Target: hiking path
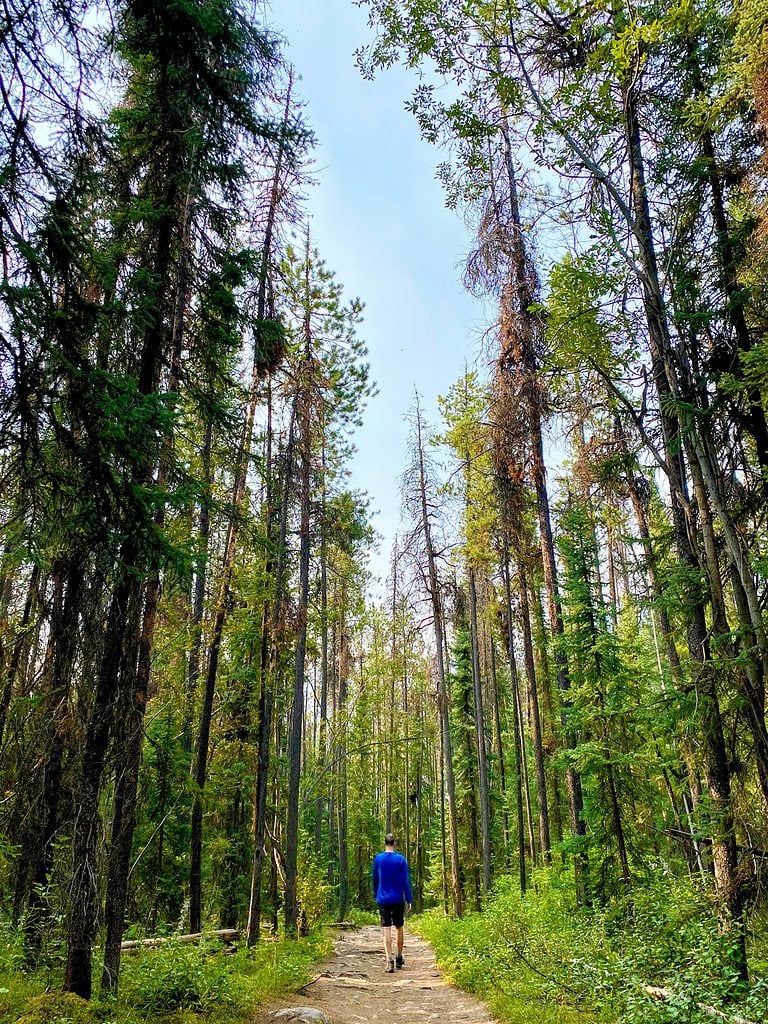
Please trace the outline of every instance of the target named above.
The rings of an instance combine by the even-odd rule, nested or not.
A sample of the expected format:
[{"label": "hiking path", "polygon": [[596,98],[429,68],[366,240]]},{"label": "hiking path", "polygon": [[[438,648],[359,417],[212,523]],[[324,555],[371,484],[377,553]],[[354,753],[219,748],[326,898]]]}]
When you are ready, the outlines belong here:
[{"label": "hiking path", "polygon": [[433,950],[428,943],[406,929],[404,954],[405,966],[391,974],[386,973],[380,927],[371,925],[354,931],[336,933],[332,958],[319,965],[313,979],[294,994],[285,995],[279,1003],[262,1009],[253,1024],[267,1024],[276,1011],[290,1007],[311,1007],[322,1012],[332,1024],[371,1024],[377,1022],[392,1024],[418,1024],[422,1022],[439,1021],[454,1024],[493,1024],[494,1020],[485,1006],[474,997],[452,987],[446,982],[437,966]]}]

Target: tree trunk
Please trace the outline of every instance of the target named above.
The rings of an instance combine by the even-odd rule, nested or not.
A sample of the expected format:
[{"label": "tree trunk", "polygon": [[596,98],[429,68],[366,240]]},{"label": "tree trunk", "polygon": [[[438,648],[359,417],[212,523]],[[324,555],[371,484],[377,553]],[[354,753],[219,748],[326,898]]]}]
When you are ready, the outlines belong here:
[{"label": "tree trunk", "polygon": [[[502,378],[509,378],[509,388],[515,381],[526,409],[533,483],[536,495],[536,505],[550,628],[554,638],[558,688],[561,695],[561,710],[567,748],[574,750],[577,737],[569,722],[570,682],[567,660],[562,642],[564,631],[560,602],[542,436],[541,401],[538,389],[533,343],[539,327],[532,312],[533,296],[531,292],[528,257],[525,246],[518,200],[516,177],[506,119],[502,118],[501,127],[509,191],[509,222],[512,232],[509,273],[503,290],[501,319],[502,337],[498,367]],[[571,761],[566,770],[571,830],[574,837],[583,841],[585,833],[581,777]],[[574,856],[577,898],[582,905],[590,903],[587,854],[581,843]]]},{"label": "tree trunk", "polygon": [[326,477],[327,472],[325,442],[323,437],[322,453],[321,486],[320,580],[320,632],[321,660],[320,669],[321,677],[318,738],[317,743],[317,779],[318,791],[315,802],[315,857],[320,861],[323,849],[323,818],[325,803],[322,787],[325,770],[327,735],[328,671],[328,596],[327,573],[327,510]]},{"label": "tree trunk", "polygon": [[[507,780],[506,761],[502,735],[501,712],[501,704],[499,693],[495,645],[493,636],[491,636],[489,645],[490,657],[490,675],[492,690],[493,714],[493,726],[495,746],[495,752],[499,768],[499,784],[502,812],[504,843],[504,864],[507,870],[510,866],[510,838],[509,815],[507,805]],[[516,668],[513,649],[510,665],[510,674],[513,666],[516,673]]]},{"label": "tree trunk", "polygon": [[184,711],[183,728],[183,747],[188,754],[192,754],[192,720],[200,673],[203,636],[203,623],[209,554],[210,522],[210,501],[212,484],[211,463],[213,440],[213,424],[210,420],[206,423],[202,453],[204,494],[200,503],[197,539],[198,553],[198,561],[195,568],[193,593],[192,597],[191,638],[187,672],[187,688]]},{"label": "tree trunk", "polygon": [[[72,900],[69,923],[64,988],[86,999],[90,999],[92,988],[91,969],[92,947],[95,936],[97,919],[96,854],[99,823],[99,801],[102,777],[120,691],[118,679],[122,667],[124,642],[134,628],[138,618],[139,580],[124,571],[124,578],[115,589],[111,601],[103,643],[104,647],[88,726],[84,740],[82,764],[77,799],[79,807],[72,840]],[[128,566],[135,565],[138,553],[133,542],[129,541],[123,552],[122,564]]]},{"label": "tree trunk", "polygon": [[0,751],[2,750],[7,718],[13,694],[13,689],[20,667],[33,609],[37,601],[41,575],[39,566],[35,565],[31,572],[21,620],[17,629],[3,683],[3,689],[0,698]]},{"label": "tree trunk", "polygon": [[64,794],[64,766],[67,747],[66,736],[69,713],[68,704],[79,634],[78,624],[83,596],[83,571],[80,565],[70,564],[67,568],[55,572],[49,642],[52,653],[49,684],[44,702],[46,725],[53,731],[45,765],[42,801],[39,816],[40,827],[35,836],[35,848],[27,849],[25,860],[30,866],[31,891],[24,926],[25,954],[33,965],[36,961],[51,914],[47,891],[54,862],[55,842],[59,826],[59,810]]},{"label": "tree trunk", "polygon": [[491,838],[490,805],[485,729],[482,678],[480,672],[476,583],[474,570],[470,568],[469,577],[471,649],[472,653],[472,669],[474,696],[474,713],[478,768],[478,784],[481,826],[483,894],[487,896],[491,887]]},{"label": "tree trunk", "polygon": [[262,245],[257,300],[257,313],[251,383],[236,464],[232,492],[233,515],[230,521],[225,544],[221,579],[209,644],[205,685],[192,775],[195,785],[191,823],[190,850],[190,927],[192,932],[200,931],[202,924],[202,898],[201,883],[203,798],[206,779],[212,708],[222,639],[229,608],[232,577],[239,532],[239,511],[245,496],[255,416],[263,379],[271,372],[274,358],[266,328],[269,280],[275,224],[280,196],[280,187],[291,103],[292,77],[290,73],[285,108],[271,189],[264,241]]},{"label": "tree trunk", "polygon": [[[85,738],[79,792],[79,808],[72,839],[73,877],[64,988],[89,999],[92,987],[91,970],[92,947],[97,925],[97,894],[96,849],[101,783],[109,743],[118,711],[126,697],[126,681],[135,679],[140,616],[141,572],[146,567],[138,536],[132,535],[123,543],[116,564],[118,581],[114,589],[104,635],[104,645],[95,686],[95,694]],[[178,182],[168,172],[169,151],[158,155],[155,171],[163,188],[154,195],[164,213],[153,228],[154,237],[147,268],[155,275],[161,296],[172,294],[170,286],[178,194]],[[143,396],[155,395],[159,388],[162,358],[167,351],[166,305],[158,303],[144,329],[136,379],[137,392]],[[133,476],[136,485],[150,488],[158,454],[151,448],[142,454]],[[178,140],[174,138],[169,150],[175,153]]]},{"label": "tree trunk", "polygon": [[[108,866],[105,911],[106,934],[102,980],[102,990],[106,993],[118,987],[121,945],[125,924],[130,863],[144,734],[144,725],[161,583],[160,566],[154,565],[145,586],[144,608],[132,700],[124,730],[125,739],[121,745],[121,757],[116,766],[115,806]],[[175,291],[175,308],[171,335],[170,370],[168,384],[168,393],[175,394],[178,388],[185,320],[189,298],[189,281],[192,252],[193,203],[189,189],[178,213],[180,244]],[[167,433],[162,443],[156,487],[162,492],[166,489],[172,454],[172,436]],[[162,505],[155,518],[155,525],[159,533],[165,525],[165,509]]]},{"label": "tree trunk", "polygon": [[[261,890],[266,838],[267,802],[274,704],[278,671],[278,650],[281,640],[287,554],[287,536],[291,486],[294,461],[294,438],[296,414],[296,399],[291,410],[288,439],[286,447],[277,544],[277,557],[274,571],[275,587],[271,602],[265,599],[262,617],[262,633],[257,760],[257,771],[253,796],[253,834],[254,840],[247,931],[247,943],[249,947],[259,941],[261,922]],[[272,481],[271,468],[271,390],[270,386],[268,407],[267,458],[268,473],[267,486],[267,537],[273,535],[271,500]],[[268,561],[267,572],[271,569]]]},{"label": "tree trunk", "polygon": [[440,748],[439,773],[440,797],[441,852],[441,869],[443,906],[444,912],[448,915],[450,906],[448,881],[449,875],[448,847],[446,823],[445,751],[445,736],[443,719],[440,715]]},{"label": "tree trunk", "polygon": [[[728,369],[744,388],[747,401],[747,411],[737,410],[738,418],[753,437],[761,471],[764,491],[768,492],[768,426],[760,388],[753,383],[745,386],[742,361],[738,355],[751,351],[753,345],[744,310],[745,296],[738,277],[739,268],[737,254],[729,229],[723,183],[712,133],[707,129],[700,134],[699,142],[711,195],[712,218],[716,233],[715,255],[721,271],[721,285],[727,301],[727,310],[735,337],[737,351],[733,353]],[[703,83],[699,58],[691,41],[689,47],[690,69],[695,90],[699,98],[708,102]]]},{"label": "tree trunk", "polygon": [[[349,902],[348,817],[347,766],[347,726],[346,722],[348,693],[349,658],[348,641],[345,630],[345,624],[342,619],[340,634],[338,680],[339,685],[337,730],[339,739],[337,748],[338,770],[338,793],[337,797],[338,819],[339,913],[339,918],[343,921],[347,913]],[[346,606],[346,594],[338,604],[343,610]]]},{"label": "tree trunk", "polygon": [[525,894],[527,886],[525,851],[525,836],[523,812],[523,766],[521,744],[521,725],[518,712],[518,703],[519,681],[514,646],[510,573],[507,544],[505,539],[503,570],[506,606],[505,611],[507,650],[510,668],[510,676],[512,691],[515,773],[515,792],[520,892]]},{"label": "tree trunk", "polygon": [[[624,88],[624,109],[629,152],[632,196],[635,216],[634,233],[640,251],[644,305],[654,377],[661,404],[661,417],[671,494],[676,544],[681,562],[692,572],[698,571],[698,564],[691,546],[684,506],[686,491],[679,456],[679,424],[669,410],[676,388],[673,354],[660,288],[645,180],[635,85]],[[746,977],[747,969],[742,923],[743,895],[736,873],[736,854],[729,768],[714,676],[708,657],[707,631],[703,610],[703,597],[699,588],[688,594],[688,646],[692,662],[693,684],[699,695],[703,761],[712,807],[713,842],[712,853],[718,894],[727,914],[737,927],[741,952],[738,967],[740,974]]]},{"label": "tree trunk", "polygon": [[443,742],[443,759],[450,834],[451,901],[454,913],[458,916],[462,915],[463,910],[461,893],[455,782],[453,768],[453,754],[448,712],[448,700],[444,652],[444,633],[442,609],[436,561],[433,545],[427,497],[425,465],[420,411],[417,405],[417,452],[419,471],[419,488],[421,508],[421,529],[427,556],[427,576],[433,615],[438,691],[438,702]]},{"label": "tree trunk", "polygon": [[534,752],[534,762],[537,786],[537,799],[539,815],[539,835],[542,858],[545,864],[551,863],[551,845],[546,774],[539,709],[538,692],[535,669],[530,621],[530,608],[527,577],[524,567],[519,561],[517,567],[519,581],[520,613],[523,632],[524,648],[524,659],[528,689],[528,699],[530,710],[530,723]]},{"label": "tree trunk", "polygon": [[301,501],[300,525],[299,582],[297,606],[297,627],[293,700],[290,716],[288,751],[289,775],[288,802],[286,820],[286,874],[284,915],[286,935],[293,937],[297,935],[299,910],[297,897],[299,824],[299,798],[304,708],[305,670],[309,592],[312,435],[311,424],[311,384],[314,372],[311,351],[310,298],[309,289],[309,256],[307,252],[305,308],[305,350],[304,361],[299,379],[298,418],[300,430],[300,471],[299,478]]}]

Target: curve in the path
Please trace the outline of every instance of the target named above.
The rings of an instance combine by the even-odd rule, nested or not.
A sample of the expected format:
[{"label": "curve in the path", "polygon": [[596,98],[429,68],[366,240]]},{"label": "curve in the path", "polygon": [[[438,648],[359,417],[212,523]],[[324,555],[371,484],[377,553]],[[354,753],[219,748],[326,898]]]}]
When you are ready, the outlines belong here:
[{"label": "curve in the path", "polygon": [[436,964],[433,950],[427,942],[407,931],[404,952],[406,966],[392,974],[386,973],[380,928],[367,925],[359,931],[337,934],[332,958],[320,966],[313,980],[298,993],[284,998],[279,1007],[272,1006],[259,1020],[269,1021],[269,1013],[281,1007],[307,1006],[322,1010],[333,1024],[369,1024],[373,1022],[392,1024],[419,1024],[432,1021],[450,1022],[454,1024],[493,1024],[493,1019],[485,1006],[473,997],[450,986],[443,978]]}]

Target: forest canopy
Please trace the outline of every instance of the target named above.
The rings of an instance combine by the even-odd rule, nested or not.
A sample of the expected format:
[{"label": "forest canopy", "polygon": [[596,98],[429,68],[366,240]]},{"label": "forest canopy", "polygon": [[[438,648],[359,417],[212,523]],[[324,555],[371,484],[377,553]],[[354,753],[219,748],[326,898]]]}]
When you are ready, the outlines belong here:
[{"label": "forest canopy", "polygon": [[[0,917],[24,971],[57,970],[56,984],[85,999],[118,991],[124,938],[239,928],[250,950],[269,934],[303,935],[319,921],[373,908],[369,866],[385,832],[396,831],[413,872],[415,909],[437,908],[456,919],[477,911],[498,944],[506,898],[593,923],[600,913],[621,936],[665,907],[709,927],[713,1003],[764,1007],[764,866],[768,852],[767,605],[768,411],[766,137],[768,126],[768,17],[763,3],[672,0],[641,4],[362,0],[370,28],[355,57],[363,75],[377,80],[398,62],[420,72],[407,106],[436,155],[446,203],[469,224],[472,240],[461,281],[487,320],[482,348],[467,339],[468,368],[442,396],[414,393],[399,487],[403,513],[386,580],[372,582],[368,557],[377,537],[368,499],[349,480],[356,432],[375,387],[369,373],[362,300],[348,295],[312,235],[313,133],[286,46],[259,6],[239,0],[126,0],[84,5],[8,0],[2,13],[0,137]],[[677,947],[647,984],[666,980],[689,955]]]}]

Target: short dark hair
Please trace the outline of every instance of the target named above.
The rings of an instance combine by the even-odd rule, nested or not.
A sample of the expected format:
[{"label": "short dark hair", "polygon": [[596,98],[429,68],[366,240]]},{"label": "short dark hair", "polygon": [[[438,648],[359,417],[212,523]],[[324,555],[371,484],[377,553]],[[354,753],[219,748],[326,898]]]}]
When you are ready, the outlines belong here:
[{"label": "short dark hair", "polygon": [[385,839],[385,846],[392,846],[396,845],[397,841],[395,835],[391,832],[386,834]]}]

